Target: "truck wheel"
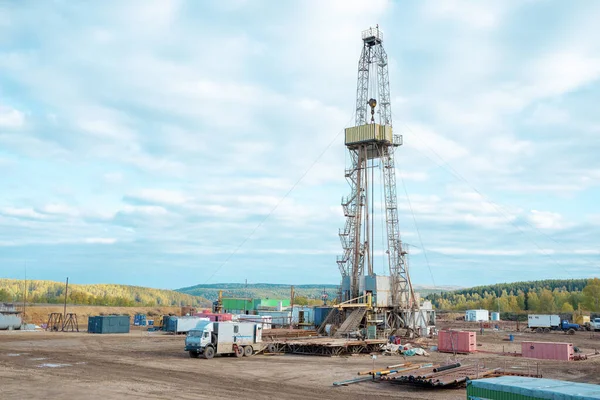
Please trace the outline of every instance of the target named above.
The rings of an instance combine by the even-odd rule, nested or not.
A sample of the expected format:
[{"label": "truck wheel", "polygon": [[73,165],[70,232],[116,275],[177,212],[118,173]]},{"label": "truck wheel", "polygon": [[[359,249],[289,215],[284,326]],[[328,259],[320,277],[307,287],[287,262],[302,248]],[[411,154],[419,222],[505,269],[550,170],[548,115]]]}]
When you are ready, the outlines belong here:
[{"label": "truck wheel", "polygon": [[244,355],[244,352],[242,346],[238,346],[236,345],[234,349],[236,358],[237,357],[240,358]]},{"label": "truck wheel", "polygon": [[277,346],[275,344],[271,343],[270,343],[267,348],[268,352],[271,353],[276,353],[277,351]]},{"label": "truck wheel", "polygon": [[253,355],[254,352],[252,346],[244,346],[243,351],[244,349],[244,356],[245,356],[249,357]]},{"label": "truck wheel", "polygon": [[575,334],[575,330],[572,328],[570,328],[567,332],[568,335],[573,335]]},{"label": "truck wheel", "polygon": [[543,328],[539,327],[537,328],[536,328],[535,332],[537,333],[541,333],[543,332]]},{"label": "truck wheel", "polygon": [[215,352],[213,347],[211,346],[206,346],[206,347],[204,350],[204,351],[203,355],[205,359],[212,359],[214,356]]},{"label": "truck wheel", "polygon": [[195,351],[189,351],[189,356],[192,358],[197,358],[199,357],[199,353]]},{"label": "truck wheel", "polygon": [[545,333],[549,333],[550,331],[550,329],[548,328],[544,328],[543,331]]}]

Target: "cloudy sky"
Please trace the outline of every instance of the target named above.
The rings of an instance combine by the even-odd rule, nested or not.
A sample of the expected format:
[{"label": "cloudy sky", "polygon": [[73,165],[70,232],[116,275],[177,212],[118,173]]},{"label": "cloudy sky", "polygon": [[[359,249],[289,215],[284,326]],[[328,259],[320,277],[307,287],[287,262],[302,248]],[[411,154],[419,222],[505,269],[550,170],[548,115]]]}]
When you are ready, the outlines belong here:
[{"label": "cloudy sky", "polygon": [[456,1],[219,1],[0,1],[0,277],[22,278],[26,265],[28,278],[143,285],[170,288],[220,282],[339,283],[336,256],[342,253],[337,233],[344,223],[339,200],[349,192],[344,177],[346,157],[341,130],[352,124],[362,29],[380,24],[389,58],[394,130],[406,143],[396,151],[401,230],[408,247],[413,282],[425,285],[470,285],[519,280],[598,276],[599,266],[600,121],[597,110],[600,97],[600,3],[533,0],[476,2]]}]

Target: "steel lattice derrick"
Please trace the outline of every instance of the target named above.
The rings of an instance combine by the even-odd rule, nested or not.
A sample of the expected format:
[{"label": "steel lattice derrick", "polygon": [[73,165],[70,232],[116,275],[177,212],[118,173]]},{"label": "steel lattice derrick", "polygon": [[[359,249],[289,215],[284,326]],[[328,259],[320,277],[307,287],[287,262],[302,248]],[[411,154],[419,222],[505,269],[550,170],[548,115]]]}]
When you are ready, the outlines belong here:
[{"label": "steel lattice derrick", "polygon": [[[345,171],[350,188],[350,196],[341,200],[346,218],[345,228],[339,232],[344,254],[337,261],[342,277],[349,278],[350,298],[358,298],[358,282],[364,271],[365,256],[367,257],[370,273],[372,273],[372,253],[369,241],[375,239],[369,237],[370,227],[363,224],[370,225],[368,205],[374,200],[369,198],[368,187],[373,184],[368,177],[368,159],[380,159],[383,172],[383,191],[385,199],[385,219],[387,238],[386,248],[388,268],[390,275],[392,304],[399,310],[408,306],[411,290],[406,259],[401,240],[397,207],[396,181],[393,149],[399,142],[376,139],[374,143],[348,146],[351,166]],[[355,124],[359,127],[374,122],[374,110],[378,105],[379,125],[392,127],[390,92],[388,66],[388,57],[383,47],[383,35],[378,28],[363,32],[363,46],[358,64]],[[369,97],[376,91],[378,99]],[[376,78],[370,88],[370,79]],[[369,107],[373,117],[369,119]],[[366,238],[360,237],[364,230]]]}]

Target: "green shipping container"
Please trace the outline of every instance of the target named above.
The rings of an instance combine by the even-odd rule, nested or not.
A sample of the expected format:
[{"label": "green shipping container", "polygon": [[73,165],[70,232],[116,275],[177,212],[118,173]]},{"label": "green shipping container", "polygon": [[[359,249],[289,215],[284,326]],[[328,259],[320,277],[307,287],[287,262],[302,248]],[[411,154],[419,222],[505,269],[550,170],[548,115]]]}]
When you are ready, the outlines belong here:
[{"label": "green shipping container", "polygon": [[288,299],[256,299],[257,308],[260,307],[278,307],[280,301],[282,303],[282,307],[289,307],[290,305],[290,300]]},{"label": "green shipping container", "polygon": [[228,313],[234,310],[237,311],[250,310],[254,310],[253,299],[225,298],[223,298],[222,303],[224,312]]},{"label": "green shipping container", "polygon": [[573,382],[557,380],[512,376],[503,376],[503,377],[474,380],[467,383],[467,400],[535,400],[539,399],[550,400],[583,400],[600,399],[600,385]]},{"label": "green shipping container", "polygon": [[97,333],[101,334],[116,333],[129,333],[130,329],[130,316],[125,316],[112,315],[108,316],[93,316],[89,317],[88,322],[88,333]]}]

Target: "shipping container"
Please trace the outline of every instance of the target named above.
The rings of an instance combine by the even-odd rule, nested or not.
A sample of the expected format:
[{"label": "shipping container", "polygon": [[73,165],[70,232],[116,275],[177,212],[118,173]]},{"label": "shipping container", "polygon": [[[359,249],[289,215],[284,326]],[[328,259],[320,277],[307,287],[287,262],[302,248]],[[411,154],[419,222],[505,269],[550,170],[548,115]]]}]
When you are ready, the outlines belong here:
[{"label": "shipping container", "polygon": [[292,312],[292,323],[299,325],[309,325],[314,326],[314,307],[306,306],[294,306]]},{"label": "shipping container", "polygon": [[167,326],[162,327],[164,331],[175,333],[186,333],[191,330],[195,329],[198,324],[203,321],[209,321],[209,318],[193,316],[181,316],[183,317],[175,316],[171,316],[168,320]]},{"label": "shipping container", "polygon": [[225,313],[220,313],[200,312],[202,313],[197,313],[193,316],[197,317],[208,318],[209,321],[215,322],[232,321],[233,317],[233,314]]},{"label": "shipping container", "polygon": [[574,349],[572,343],[539,342],[525,341],[522,344],[522,357],[541,359],[560,360],[566,361],[573,360],[574,356]]},{"label": "shipping container", "polygon": [[138,314],[134,315],[134,326],[146,326],[146,315],[141,314]]},{"label": "shipping container", "polygon": [[476,332],[463,331],[443,330],[438,333],[438,352],[467,353],[472,353],[477,351],[476,338]]},{"label": "shipping container", "polygon": [[465,314],[465,319],[466,321],[477,322],[483,321],[485,322],[489,321],[489,314],[488,310],[479,309],[477,310],[467,310]]},{"label": "shipping container", "polygon": [[266,298],[268,299],[255,299],[255,308],[256,310],[260,309],[271,308],[278,310],[280,306],[281,307],[283,308],[291,306],[290,305],[290,299],[270,299]]},{"label": "shipping container", "polygon": [[332,309],[332,307],[328,307],[325,306],[321,307],[315,307],[314,312],[314,322],[315,326],[320,326],[326,318]]},{"label": "shipping container", "polygon": [[263,331],[264,330],[272,329],[272,317],[264,315],[263,316],[257,315],[252,315],[240,314],[238,315],[234,315],[232,321],[235,322],[246,322],[257,323],[262,324]]},{"label": "shipping container", "polygon": [[222,301],[223,311],[226,313],[246,313],[246,311],[253,311],[255,307],[253,299],[227,298],[223,298]]},{"label": "shipping container", "polygon": [[499,321],[500,319],[500,313],[498,312],[492,312],[491,315],[491,320],[494,321]]},{"label": "shipping container", "polygon": [[92,316],[88,318],[88,333],[108,334],[113,333],[129,333],[130,329],[130,316],[110,315],[108,316]]},{"label": "shipping container", "polygon": [[391,126],[375,124],[367,124],[345,129],[345,144],[348,145],[380,141],[385,141],[391,143],[393,142],[393,134]]},{"label": "shipping container", "polygon": [[495,378],[487,378],[467,381],[467,400],[483,399],[496,400],[536,400],[540,399],[559,400],[569,400],[600,399],[600,386],[592,384],[574,382],[549,379],[536,378],[512,376],[504,376]]}]

